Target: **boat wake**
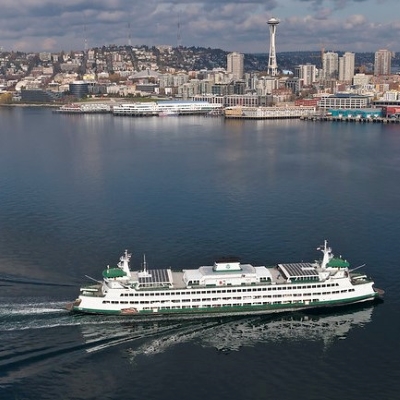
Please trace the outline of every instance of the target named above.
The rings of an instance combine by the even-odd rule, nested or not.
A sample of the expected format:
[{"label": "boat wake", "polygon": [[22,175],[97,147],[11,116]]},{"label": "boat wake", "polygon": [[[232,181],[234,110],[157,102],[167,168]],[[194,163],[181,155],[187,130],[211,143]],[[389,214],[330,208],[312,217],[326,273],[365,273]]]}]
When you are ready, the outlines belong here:
[{"label": "boat wake", "polygon": [[78,315],[67,312],[64,308],[65,302],[46,302],[28,301],[24,303],[0,303],[0,336],[4,345],[0,350],[0,385],[9,385],[18,380],[61,365],[74,363],[93,354],[117,348],[122,355],[128,355],[131,362],[135,363],[138,356],[151,357],[169,350],[180,344],[190,342],[203,347],[210,347],[222,352],[238,351],[243,347],[256,345],[262,343],[287,340],[294,341],[305,340],[322,341],[325,345],[330,344],[336,340],[345,338],[351,329],[362,326],[371,321],[374,306],[356,308],[346,311],[317,315],[299,313],[282,316],[244,317],[173,321],[134,321],[127,317],[96,315]]},{"label": "boat wake", "polygon": [[7,286],[5,285],[18,284],[34,285],[45,286],[49,286],[66,287],[73,286],[70,284],[55,282],[51,282],[33,279],[32,278],[28,279],[23,277],[19,277],[8,275],[0,275],[0,285]]},{"label": "boat wake", "polygon": [[2,302],[0,305],[0,315],[2,316],[15,314],[19,315],[23,315],[42,314],[59,312],[65,308],[65,302],[34,302],[20,303],[8,303]]},{"label": "boat wake", "polygon": [[40,302],[33,300],[29,301],[22,303],[12,303],[4,301],[0,301],[0,316],[1,320],[0,327],[0,331],[6,331],[34,329],[42,329],[46,327],[57,326],[65,324],[69,325],[72,318],[68,318],[68,313],[65,309],[65,302]]}]

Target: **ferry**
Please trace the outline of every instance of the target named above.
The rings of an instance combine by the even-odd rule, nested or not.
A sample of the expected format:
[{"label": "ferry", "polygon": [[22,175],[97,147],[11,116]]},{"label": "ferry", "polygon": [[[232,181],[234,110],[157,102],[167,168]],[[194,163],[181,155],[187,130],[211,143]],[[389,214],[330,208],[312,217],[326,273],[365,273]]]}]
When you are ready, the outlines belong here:
[{"label": "ferry", "polygon": [[56,110],[54,110],[55,113],[72,114],[84,114],[105,113],[110,113],[111,109],[110,105],[101,103],[86,103],[78,104],[72,103],[63,105]]},{"label": "ferry", "polygon": [[160,101],[158,102],[154,101],[152,102],[119,103],[113,106],[113,115],[118,116],[146,117],[155,116],[178,115],[202,115],[207,114],[212,111],[221,111],[223,106],[220,104],[213,104],[208,102],[198,101]]},{"label": "ferry", "polygon": [[314,262],[282,263],[272,266],[254,266],[250,264],[243,264],[236,258],[227,258],[218,260],[211,266],[201,266],[196,269],[185,269],[177,272],[170,268],[158,269],[149,269],[144,258],[142,269],[137,271],[130,270],[131,254],[126,250],[115,267],[103,269],[101,281],[81,287],[79,297],[67,306],[70,311],[81,313],[127,315],[134,317],[152,317],[163,318],[186,317],[191,318],[200,317],[266,314],[327,307],[341,306],[371,301],[383,297],[383,291],[374,287],[374,281],[366,275],[355,271],[365,265],[351,269],[349,262],[340,257],[335,257],[325,240],[323,245],[318,248],[323,254],[322,259]]}]

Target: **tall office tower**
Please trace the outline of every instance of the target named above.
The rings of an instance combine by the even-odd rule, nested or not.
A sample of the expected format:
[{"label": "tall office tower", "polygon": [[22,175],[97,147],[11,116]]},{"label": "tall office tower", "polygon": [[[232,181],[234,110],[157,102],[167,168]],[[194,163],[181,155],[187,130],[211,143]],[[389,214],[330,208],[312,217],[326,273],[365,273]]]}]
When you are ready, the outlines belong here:
[{"label": "tall office tower", "polygon": [[338,74],[338,54],[333,52],[325,52],[323,56],[323,78],[328,80],[335,79],[337,78]]},{"label": "tall office tower", "polygon": [[243,79],[244,71],[244,54],[233,52],[234,53],[229,53],[227,56],[227,73],[232,75],[233,80],[241,80]]},{"label": "tall office tower", "polygon": [[277,74],[277,63],[276,59],[275,38],[277,25],[278,25],[280,21],[276,18],[272,18],[268,20],[267,24],[269,25],[270,35],[270,44],[269,55],[267,73],[272,76],[276,76]]},{"label": "tall office tower", "polygon": [[392,52],[386,49],[381,49],[376,52],[375,51],[374,73],[375,76],[384,75],[390,75],[391,73],[391,66]]},{"label": "tall office tower", "polygon": [[345,52],[343,56],[339,58],[339,80],[343,82],[350,83],[351,83],[354,76],[355,58],[355,54],[350,52]]},{"label": "tall office tower", "polygon": [[295,68],[295,76],[303,80],[303,86],[308,86],[312,85],[312,83],[316,81],[316,66],[309,63],[308,63],[304,65],[300,65]]}]

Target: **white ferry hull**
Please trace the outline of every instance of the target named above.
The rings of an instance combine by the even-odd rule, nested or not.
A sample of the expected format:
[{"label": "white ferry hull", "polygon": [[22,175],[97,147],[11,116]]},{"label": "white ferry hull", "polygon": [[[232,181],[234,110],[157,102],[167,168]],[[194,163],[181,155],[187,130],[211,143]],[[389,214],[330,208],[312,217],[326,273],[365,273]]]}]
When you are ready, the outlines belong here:
[{"label": "white ferry hull", "polygon": [[73,312],[77,313],[97,315],[114,315],[141,320],[146,319],[168,320],[175,319],[189,319],[230,317],[239,316],[250,316],[280,314],[311,310],[337,308],[349,306],[363,303],[376,301],[376,298],[369,298],[350,302],[345,302],[338,304],[327,304],[315,306],[306,306],[274,308],[258,310],[254,307],[250,308],[243,307],[243,309],[234,311],[232,310],[218,310],[210,309],[191,311],[193,310],[183,310],[172,312],[153,312],[149,311],[133,312],[127,312],[120,310],[91,310],[77,309],[74,307]]},{"label": "white ferry hull", "polygon": [[[82,297],[72,304],[70,308],[73,311],[78,313],[95,314],[122,315],[137,318],[145,317],[168,318],[195,317],[195,318],[216,316],[214,317],[229,316],[262,315],[266,314],[283,313],[322,308],[328,308],[339,307],[366,302],[372,302],[381,298],[380,294],[372,290],[365,294],[355,297],[351,297],[339,299],[297,302],[291,302],[276,304],[271,303],[265,304],[253,304],[231,305],[219,306],[216,304],[211,304],[207,306],[191,308],[187,307],[170,309],[157,306],[149,307],[145,309],[139,307],[135,304],[122,304],[124,305],[103,304],[103,300],[99,298],[86,299]],[[119,300],[110,300],[116,302]]]}]

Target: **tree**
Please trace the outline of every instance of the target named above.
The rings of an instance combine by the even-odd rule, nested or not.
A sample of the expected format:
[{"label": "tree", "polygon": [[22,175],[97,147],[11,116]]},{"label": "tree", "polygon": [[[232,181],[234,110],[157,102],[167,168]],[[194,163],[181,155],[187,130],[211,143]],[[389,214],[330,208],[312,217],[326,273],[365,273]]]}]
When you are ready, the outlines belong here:
[{"label": "tree", "polygon": [[6,93],[0,94],[0,104],[8,104],[12,103],[12,93],[8,92]]}]

